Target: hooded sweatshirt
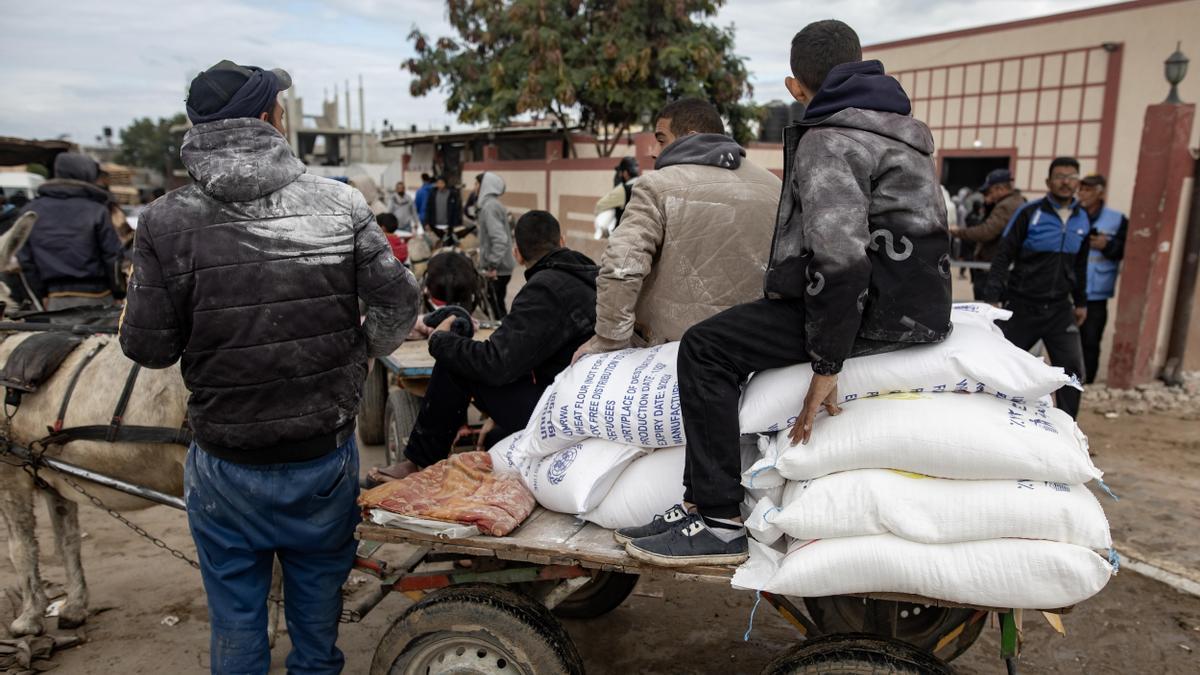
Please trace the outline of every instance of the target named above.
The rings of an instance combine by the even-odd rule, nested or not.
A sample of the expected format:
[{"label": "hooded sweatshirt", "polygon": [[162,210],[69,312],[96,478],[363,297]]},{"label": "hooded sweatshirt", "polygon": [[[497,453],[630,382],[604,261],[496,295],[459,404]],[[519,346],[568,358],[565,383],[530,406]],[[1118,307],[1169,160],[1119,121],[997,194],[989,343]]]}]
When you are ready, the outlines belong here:
[{"label": "hooded sweatshirt", "polygon": [[838,373],[857,339],[909,343],[941,341],[950,331],[950,287],[949,242],[945,206],[932,159],[933,141],[927,126],[907,115],[909,100],[894,79],[886,75],[878,60],[838,65],[829,74],[800,123],[785,130],[785,168],[784,187],[765,286],[768,298],[803,300],[806,312],[806,347],[817,374]]},{"label": "hooded sweatshirt", "polygon": [[[134,272],[119,338],[126,356],[148,367],[163,368],[182,358],[182,374],[189,389],[188,416],[200,448],[225,460],[253,464],[305,461],[328,454],[351,436],[369,358],[388,354],[402,342],[416,319],[418,290],[412,275],[395,259],[362,194],[346,184],[309,175],[277,130],[261,120],[240,117],[195,125],[185,136],[180,156],[195,182],[155,201],[141,214],[134,250]],[[359,298],[367,303],[366,322],[359,324]]]},{"label": "hooded sweatshirt", "polygon": [[500,276],[510,276],[515,266],[512,238],[508,223],[508,212],[498,198],[506,191],[505,183],[499,175],[491,172],[484,172],[479,193],[477,222],[479,227],[480,251],[480,266],[485,271],[494,271]]},{"label": "hooded sweatshirt", "polygon": [[598,287],[596,332],[599,348],[615,349],[634,344],[659,344],[680,339],[689,327],[729,307],[762,298],[762,281],[781,184],[775,175],[749,161],[738,144],[722,134],[691,134],[675,140],[658,158],[654,171],[643,175],[634,187],[619,227],[613,232],[602,258]]},{"label": "hooded sweatshirt", "polygon": [[595,322],[597,265],[585,255],[565,248],[560,248],[545,255],[525,271],[526,282],[514,299],[510,311],[498,329],[485,341],[472,340],[447,332],[435,333],[430,339],[429,349],[439,365],[470,381],[497,387],[526,377],[543,388],[551,383],[556,375],[569,365],[575,350],[592,335]]},{"label": "hooded sweatshirt", "polygon": [[54,161],[54,178],[38,187],[38,195],[26,209],[38,214],[38,222],[25,245],[18,254],[23,273],[32,290],[40,297],[58,293],[99,293],[110,291],[119,297],[124,290],[119,281],[118,268],[121,252],[121,244],[113,227],[108,207],[109,193],[95,184],[99,169],[97,163],[88,156],[77,153],[61,153]]}]

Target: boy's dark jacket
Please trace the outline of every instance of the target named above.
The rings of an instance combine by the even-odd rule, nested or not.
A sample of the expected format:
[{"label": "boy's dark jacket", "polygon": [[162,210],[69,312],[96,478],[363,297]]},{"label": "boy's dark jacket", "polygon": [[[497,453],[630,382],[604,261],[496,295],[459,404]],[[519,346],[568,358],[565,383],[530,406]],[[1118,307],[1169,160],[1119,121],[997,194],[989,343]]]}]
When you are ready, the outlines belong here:
[{"label": "boy's dark jacket", "polygon": [[486,341],[467,339],[448,332],[438,332],[430,337],[429,350],[437,362],[461,377],[492,386],[500,386],[530,375],[541,386],[548,386],[557,374],[569,365],[575,350],[593,335],[596,318],[596,279],[599,269],[593,261],[581,253],[562,248],[545,255],[526,271],[526,283],[514,299],[511,310],[495,333]]},{"label": "boy's dark jacket", "polygon": [[785,175],[771,256],[764,283],[767,298],[804,300],[806,312],[806,348],[818,374],[838,373],[856,338],[893,342],[937,342],[950,331],[951,286],[949,260],[949,240],[943,196],[935,174],[932,135],[925,125],[909,116],[910,104],[903,90],[877,60],[835,66],[811,102],[803,121],[785,130]]}]

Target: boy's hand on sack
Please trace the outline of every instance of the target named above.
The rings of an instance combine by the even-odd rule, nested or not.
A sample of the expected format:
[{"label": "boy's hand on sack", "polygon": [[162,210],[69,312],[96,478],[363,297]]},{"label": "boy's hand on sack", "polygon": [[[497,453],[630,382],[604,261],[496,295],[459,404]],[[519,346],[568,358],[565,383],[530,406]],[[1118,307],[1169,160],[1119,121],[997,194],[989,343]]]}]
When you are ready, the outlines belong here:
[{"label": "boy's hand on sack", "polygon": [[823,408],[832,416],[840,414],[842,410],[838,404],[837,381],[838,375],[821,375],[814,372],[800,415],[790,431],[789,436],[792,445],[807,444],[811,438],[812,428],[818,411]]}]

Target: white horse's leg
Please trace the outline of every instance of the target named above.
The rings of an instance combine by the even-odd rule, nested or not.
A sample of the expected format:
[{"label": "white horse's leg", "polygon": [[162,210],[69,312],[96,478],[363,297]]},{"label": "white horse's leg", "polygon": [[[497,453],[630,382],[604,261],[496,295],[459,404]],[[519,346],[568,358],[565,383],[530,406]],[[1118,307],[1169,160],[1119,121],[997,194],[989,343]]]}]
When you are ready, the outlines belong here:
[{"label": "white horse's leg", "polygon": [[38,546],[35,533],[35,520],[32,495],[34,489],[32,479],[21,471],[10,469],[0,471],[0,512],[7,527],[10,558],[15,569],[22,602],[19,616],[9,625],[13,636],[36,635],[43,632],[43,617],[48,603],[38,571]]},{"label": "white horse's leg", "polygon": [[58,554],[64,565],[66,577],[66,600],[59,612],[58,622],[59,628],[72,628],[82,625],[88,616],[88,593],[81,560],[81,537],[78,515],[78,505],[64,498],[56,492],[47,490],[43,494],[51,518]]}]

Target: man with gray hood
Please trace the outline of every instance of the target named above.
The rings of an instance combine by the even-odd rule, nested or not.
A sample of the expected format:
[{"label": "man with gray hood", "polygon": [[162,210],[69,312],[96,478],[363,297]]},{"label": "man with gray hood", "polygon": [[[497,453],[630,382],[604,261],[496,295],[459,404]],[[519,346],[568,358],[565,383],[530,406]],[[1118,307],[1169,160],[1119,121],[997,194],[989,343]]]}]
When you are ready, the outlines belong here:
[{"label": "man with gray hood", "polygon": [[38,224],[17,256],[28,287],[48,311],[92,304],[108,304],[125,292],[118,273],[122,247],[113,226],[108,205],[109,193],[95,183],[100,170],[95,160],[81,153],[61,153],[54,160],[54,178],[38,187],[38,196],[26,209],[38,215]]},{"label": "man with gray hood", "polygon": [[724,132],[724,125],[716,108],[706,101],[686,97],[663,107],[655,124],[655,171],[640,178],[603,255],[598,281],[596,335],[575,354],[597,353],[680,340],[687,328],[728,308],[762,297],[762,276],[765,271],[781,183],[775,175],[747,160],[743,149]]},{"label": "man with gray hood", "polygon": [[508,222],[508,212],[499,199],[506,189],[504,181],[496,173],[486,172],[481,175],[479,191],[478,214],[480,267],[488,281],[488,297],[495,319],[503,319],[507,314],[506,299],[507,287],[515,266],[512,238]]},{"label": "man with gray hood", "polygon": [[[287,143],[278,92],[292,85],[289,74],[221,61],[191,81],[186,111],[195,126],[185,135],[180,158],[195,182],[155,201],[141,213],[134,249],[134,270],[119,338],[126,356],[147,367],[164,368],[182,358],[182,374],[189,391],[188,418],[195,435],[183,473],[190,529],[197,547],[210,613],[212,673],[267,673],[271,661],[267,637],[267,600],[274,558],[282,564],[287,628],[293,646],[286,663],[288,672],[337,673],[345,662],[336,645],[343,584],[354,562],[359,463],[353,427],[369,359],[387,354],[400,345],[416,319],[418,290],[412,275],[397,261],[362,194],[348,185],[308,174]],[[360,325],[359,298],[367,304],[366,319]]]}]

